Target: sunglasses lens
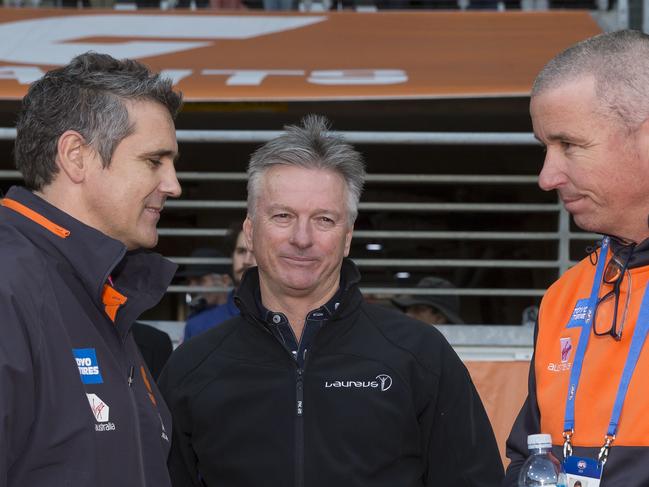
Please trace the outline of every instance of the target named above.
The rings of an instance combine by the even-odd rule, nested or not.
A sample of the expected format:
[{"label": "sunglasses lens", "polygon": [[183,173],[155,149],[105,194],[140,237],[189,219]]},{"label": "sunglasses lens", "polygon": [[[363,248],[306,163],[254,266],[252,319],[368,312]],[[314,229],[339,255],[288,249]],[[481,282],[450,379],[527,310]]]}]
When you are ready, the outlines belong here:
[{"label": "sunglasses lens", "polygon": [[614,258],[610,260],[605,269],[603,280],[606,284],[613,284],[619,280],[622,275],[623,271],[623,265]]}]

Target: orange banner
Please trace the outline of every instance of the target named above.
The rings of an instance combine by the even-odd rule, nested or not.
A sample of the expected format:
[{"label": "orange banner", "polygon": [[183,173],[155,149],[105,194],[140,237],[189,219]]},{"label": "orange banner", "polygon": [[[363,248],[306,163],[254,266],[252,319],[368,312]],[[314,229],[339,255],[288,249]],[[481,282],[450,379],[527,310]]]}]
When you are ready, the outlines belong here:
[{"label": "orange banner", "polygon": [[527,396],[528,388],[528,378],[530,362],[525,361],[505,361],[499,362],[479,361],[465,362],[487,412],[494,431],[504,465],[508,465],[510,460],[505,457],[505,445],[513,424]]},{"label": "orange banner", "polygon": [[572,43],[601,31],[587,12],[404,12],[299,14],[184,12],[120,12],[101,10],[61,10],[0,8],[0,100],[21,99],[29,84],[49,69],[67,63],[73,56],[89,50],[138,59],[171,77],[188,101],[261,101],[340,100],[514,96],[526,96],[537,71],[555,54]]}]

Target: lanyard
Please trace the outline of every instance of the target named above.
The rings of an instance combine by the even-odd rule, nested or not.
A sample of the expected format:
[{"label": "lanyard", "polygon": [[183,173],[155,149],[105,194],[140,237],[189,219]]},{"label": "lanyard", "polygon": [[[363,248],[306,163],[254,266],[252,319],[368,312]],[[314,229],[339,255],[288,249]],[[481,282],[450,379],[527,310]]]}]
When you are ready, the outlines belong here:
[{"label": "lanyard", "polygon": [[[591,322],[597,302],[602,282],[602,275],[604,271],[610,240],[609,236],[603,239],[588,306],[587,315],[581,332],[570,377],[564,420],[564,457],[570,456],[572,452],[570,440],[574,433],[575,419],[575,399],[586,349],[591,332]],[[604,464],[607,458],[610,447],[615,438],[620,419],[622,409],[628,389],[649,329],[649,287],[646,287],[631,343],[616,396],[604,444],[600,451],[598,460]]]}]

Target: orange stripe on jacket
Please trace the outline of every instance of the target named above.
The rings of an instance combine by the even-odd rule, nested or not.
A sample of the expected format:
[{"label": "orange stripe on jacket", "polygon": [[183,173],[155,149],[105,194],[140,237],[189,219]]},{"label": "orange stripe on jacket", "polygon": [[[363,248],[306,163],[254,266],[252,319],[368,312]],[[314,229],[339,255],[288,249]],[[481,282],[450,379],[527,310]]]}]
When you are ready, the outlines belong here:
[{"label": "orange stripe on jacket", "polygon": [[[535,372],[537,388],[537,400],[541,415],[541,432],[552,434],[553,444],[561,444],[566,401],[570,375],[582,327],[566,328],[578,299],[587,299],[590,295],[596,267],[586,258],[567,272],[548,291],[543,299],[539,315],[539,331],[535,352]],[[630,270],[632,289],[621,341],[617,341],[610,336],[595,336],[591,330],[575,400],[575,433],[572,443],[577,446],[601,447],[608,428],[615,399],[634,331],[639,310],[649,278],[649,266]],[[633,375],[622,411],[615,445],[638,446],[649,446],[649,423],[644,419],[649,399],[649,340],[645,344]],[[569,338],[572,346],[566,362],[562,362],[561,351],[561,338]],[[621,289],[619,306],[624,307],[627,298],[628,274]],[[598,318],[611,322],[610,306],[608,314],[604,308],[598,310]],[[612,286],[603,284],[600,290],[600,296],[611,290]]]},{"label": "orange stripe on jacket", "polygon": [[140,371],[150,399],[153,404],[153,405],[157,407],[157,402],[153,393],[153,391],[149,380],[146,373],[145,367],[142,364],[140,367]]},{"label": "orange stripe on jacket", "polygon": [[0,200],[0,205],[4,206],[17,212],[45,228],[56,235],[62,238],[66,238],[70,235],[70,231],[58,225],[26,206],[14,200],[7,198]]}]

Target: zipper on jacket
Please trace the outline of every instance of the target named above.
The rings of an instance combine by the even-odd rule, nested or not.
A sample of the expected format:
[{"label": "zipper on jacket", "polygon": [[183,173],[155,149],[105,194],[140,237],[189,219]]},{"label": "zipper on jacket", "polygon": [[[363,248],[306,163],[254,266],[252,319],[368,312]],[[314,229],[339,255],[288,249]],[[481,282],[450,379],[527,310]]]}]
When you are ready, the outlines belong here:
[{"label": "zipper on jacket", "polygon": [[135,391],[132,386],[134,373],[134,366],[130,366],[130,376],[128,377],[129,395],[134,413],[134,420],[136,440],[137,456],[138,454],[141,486],[146,487],[145,468],[142,452],[142,446],[141,429],[138,406],[135,397]]},{"label": "zipper on jacket", "polygon": [[295,483],[296,487],[304,487],[304,427],[303,420],[304,398],[303,369],[297,367],[296,378],[296,417],[295,440]]},{"label": "zipper on jacket", "polygon": [[[133,412],[133,416],[135,431],[135,445],[139,462],[139,467],[140,485],[143,487],[147,486],[144,460],[142,452],[142,443],[141,428],[138,405],[135,396],[136,392],[133,387],[135,372],[135,367],[130,364],[129,373],[127,378],[128,394],[131,404]],[[123,342],[121,347],[126,351],[125,341]]]}]

